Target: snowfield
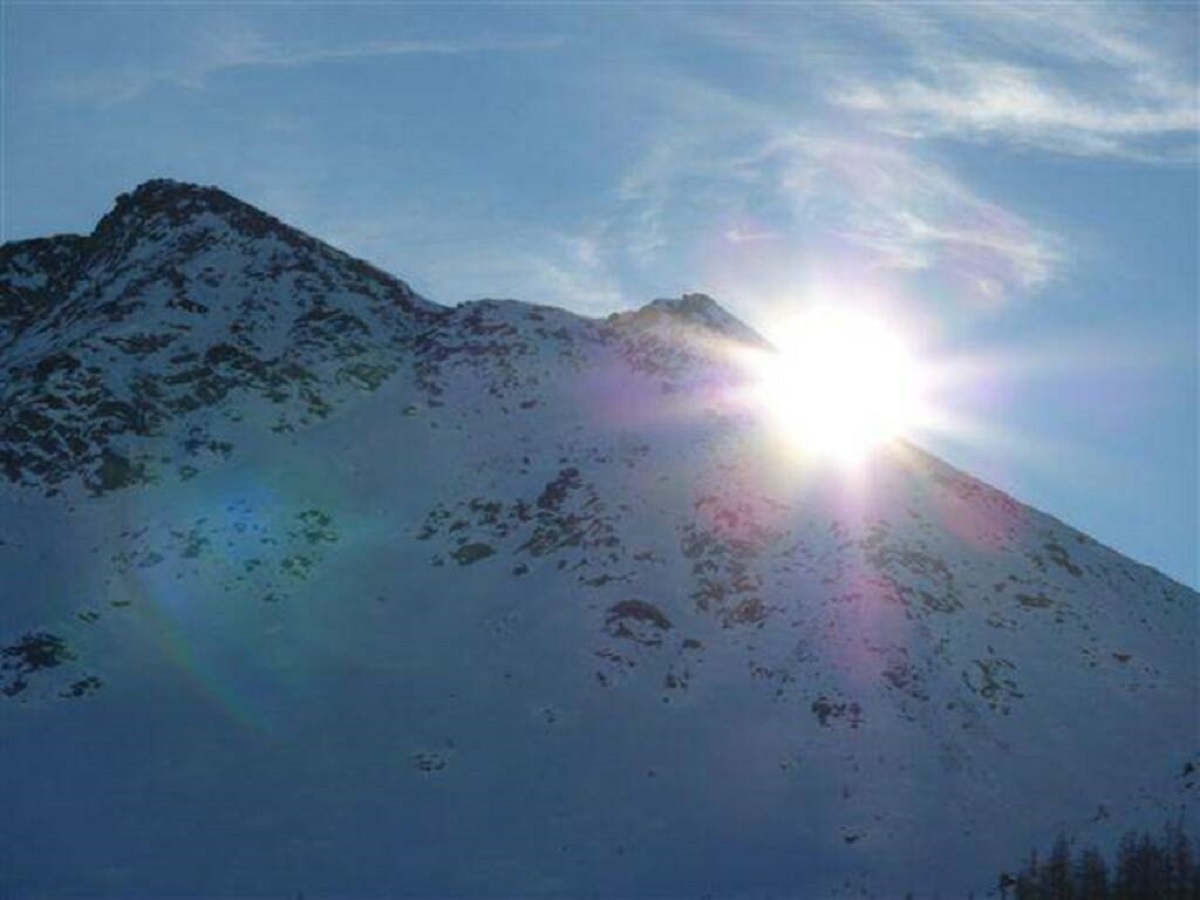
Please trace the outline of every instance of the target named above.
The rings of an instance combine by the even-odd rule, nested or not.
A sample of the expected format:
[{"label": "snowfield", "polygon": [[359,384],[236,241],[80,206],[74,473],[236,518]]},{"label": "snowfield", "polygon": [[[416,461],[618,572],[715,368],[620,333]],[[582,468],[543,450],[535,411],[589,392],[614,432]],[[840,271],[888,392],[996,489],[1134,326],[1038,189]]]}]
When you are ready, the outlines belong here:
[{"label": "snowfield", "polygon": [[876,456],[860,479],[790,458],[744,396],[738,353],[763,341],[707,297],[691,295],[599,321],[513,301],[481,301],[449,309],[420,298],[402,283],[213,189],[155,181],[122,198],[93,234],[5,245],[0,258],[0,714],[0,760],[7,774],[0,896],[581,897],[825,897],[988,896],[1000,874],[1060,832],[1105,846],[1130,827],[1157,827],[1196,806],[1198,754],[1197,594],[904,443]]}]

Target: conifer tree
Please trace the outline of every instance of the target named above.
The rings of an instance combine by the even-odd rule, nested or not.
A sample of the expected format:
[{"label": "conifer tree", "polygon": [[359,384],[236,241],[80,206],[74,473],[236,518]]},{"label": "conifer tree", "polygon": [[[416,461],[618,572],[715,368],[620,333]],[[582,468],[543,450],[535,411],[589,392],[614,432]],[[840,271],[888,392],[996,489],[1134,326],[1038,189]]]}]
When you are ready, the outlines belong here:
[{"label": "conifer tree", "polygon": [[1001,897],[1016,900],[1200,900],[1200,861],[1195,847],[1184,831],[1182,821],[1167,825],[1159,837],[1147,832],[1130,831],[1123,836],[1117,849],[1115,862],[1110,868],[1100,851],[1093,847],[1083,848],[1077,861],[1073,859],[1071,845],[1065,836],[1058,836],[1045,860],[1040,858],[1036,849],[1031,851],[1028,861],[1015,877],[1007,873],[1000,876]]},{"label": "conifer tree", "polygon": [[1078,900],[1109,900],[1108,868],[1103,857],[1097,849],[1092,846],[1083,850],[1075,874],[1076,879]]}]

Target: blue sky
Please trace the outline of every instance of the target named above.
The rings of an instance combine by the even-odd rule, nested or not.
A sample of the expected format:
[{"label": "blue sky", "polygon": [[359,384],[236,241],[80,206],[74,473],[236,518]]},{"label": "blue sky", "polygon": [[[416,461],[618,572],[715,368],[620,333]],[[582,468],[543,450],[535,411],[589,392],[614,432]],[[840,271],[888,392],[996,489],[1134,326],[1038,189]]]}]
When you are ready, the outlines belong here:
[{"label": "blue sky", "polygon": [[158,175],[216,185],[400,276],[439,303],[509,296],[597,315],[688,291],[706,291],[767,336],[812,297],[873,309],[908,325],[921,353],[957,374],[940,399],[960,427],[921,436],[920,443],[996,485],[1189,584],[1197,585],[1197,474],[1198,16],[1195,4],[534,4],[38,3],[4,0],[1,231],[4,240],[89,230],[117,194]]}]

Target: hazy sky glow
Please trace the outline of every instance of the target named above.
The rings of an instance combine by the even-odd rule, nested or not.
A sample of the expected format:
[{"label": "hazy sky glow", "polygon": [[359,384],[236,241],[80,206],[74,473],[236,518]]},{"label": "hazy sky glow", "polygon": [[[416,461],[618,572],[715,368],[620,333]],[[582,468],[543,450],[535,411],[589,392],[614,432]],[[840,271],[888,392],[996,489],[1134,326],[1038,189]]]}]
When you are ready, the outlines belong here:
[{"label": "hazy sky glow", "polygon": [[482,296],[515,297],[597,315],[689,291],[704,291],[770,338],[808,303],[837,304],[903,322],[917,352],[940,362],[938,397],[950,425],[919,439],[932,451],[1176,578],[1197,585],[1198,16],[1195,4],[534,4],[38,3],[6,0],[0,7],[4,53],[0,236],[7,240],[89,229],[117,194],[158,175],[216,185],[408,280],[431,299],[450,304]]}]

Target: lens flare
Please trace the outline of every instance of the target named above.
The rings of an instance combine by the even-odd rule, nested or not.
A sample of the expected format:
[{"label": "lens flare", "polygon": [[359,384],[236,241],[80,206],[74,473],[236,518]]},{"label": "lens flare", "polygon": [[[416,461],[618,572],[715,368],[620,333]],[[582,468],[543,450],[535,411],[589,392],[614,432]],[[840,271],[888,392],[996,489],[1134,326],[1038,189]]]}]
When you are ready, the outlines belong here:
[{"label": "lens flare", "polygon": [[765,355],[758,363],[758,399],[785,436],[802,453],[849,464],[858,463],[879,446],[916,428],[923,416],[924,377],[918,364],[907,350],[898,331],[877,319],[849,311],[817,308],[799,318],[777,341],[778,353]]}]

